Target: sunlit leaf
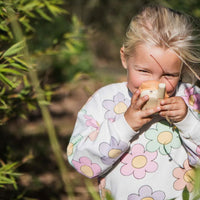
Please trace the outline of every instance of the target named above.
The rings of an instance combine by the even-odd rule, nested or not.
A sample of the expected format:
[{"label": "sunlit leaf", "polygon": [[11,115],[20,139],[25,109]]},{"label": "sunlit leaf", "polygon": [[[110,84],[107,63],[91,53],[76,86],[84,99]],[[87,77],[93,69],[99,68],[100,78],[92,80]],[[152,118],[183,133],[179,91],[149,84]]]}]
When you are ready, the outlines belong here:
[{"label": "sunlit leaf", "polygon": [[33,10],[34,8],[39,6],[40,4],[40,2],[36,1],[30,1],[30,2],[23,6],[23,10],[26,10],[24,11],[29,10]]},{"label": "sunlit leaf", "polygon": [[17,56],[13,56],[15,57],[12,57],[12,59],[18,62],[22,65],[27,68],[29,67],[28,63],[27,63],[23,60],[17,57]]},{"label": "sunlit leaf", "polygon": [[4,69],[0,69],[0,73],[4,73],[16,75],[20,75],[20,76],[24,74],[20,72],[9,68],[2,68]]},{"label": "sunlit leaf", "polygon": [[8,64],[0,64],[0,71],[3,67],[4,68],[8,66]]},{"label": "sunlit leaf", "polygon": [[21,17],[19,20],[26,28],[27,33],[29,31],[30,31],[34,32],[35,30],[33,26],[31,26],[30,20],[25,16]]},{"label": "sunlit leaf", "polygon": [[67,11],[61,8],[51,4],[49,2],[45,1],[45,4],[51,13],[55,16],[57,16],[59,14],[67,13]]},{"label": "sunlit leaf", "polygon": [[11,66],[15,68],[20,69],[24,71],[28,71],[26,67],[22,66],[21,64],[15,63],[10,63],[10,67]]},{"label": "sunlit leaf", "polygon": [[6,51],[5,52],[2,56],[3,57],[11,56],[21,51],[25,46],[25,45],[24,41],[21,41],[17,43],[12,46]]},{"label": "sunlit leaf", "polygon": [[46,14],[43,10],[39,9],[36,9],[37,13],[44,19],[51,22],[52,20],[52,18]]},{"label": "sunlit leaf", "polygon": [[15,84],[7,78],[7,77],[0,73],[0,81],[1,81],[7,85],[13,88],[15,88]]}]

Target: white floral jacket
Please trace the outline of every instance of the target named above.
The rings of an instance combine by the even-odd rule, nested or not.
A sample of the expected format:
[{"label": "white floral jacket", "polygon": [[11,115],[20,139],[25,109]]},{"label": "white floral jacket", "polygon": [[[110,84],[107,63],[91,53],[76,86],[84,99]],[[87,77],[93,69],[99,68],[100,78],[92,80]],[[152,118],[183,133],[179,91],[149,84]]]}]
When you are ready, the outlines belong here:
[{"label": "white floral jacket", "polygon": [[172,199],[181,200],[183,190],[186,187],[190,193],[193,189],[192,178],[194,175],[194,171],[193,167],[200,163],[200,89],[190,84],[180,83],[176,90],[176,96],[181,96],[185,101],[188,106],[188,113],[184,120],[171,126],[166,120],[158,115],[148,124],[147,124],[138,132],[133,131],[124,118],[124,113],[130,104],[131,96],[127,88],[127,83],[123,82],[109,85],[98,90],[88,101],[79,112],[73,133],[67,148],[67,153],[68,159],[72,166],[80,173],[90,178],[99,177],[99,186],[101,198],[105,200],[105,193],[109,192],[115,200],[142,200],[146,199],[159,200]]}]

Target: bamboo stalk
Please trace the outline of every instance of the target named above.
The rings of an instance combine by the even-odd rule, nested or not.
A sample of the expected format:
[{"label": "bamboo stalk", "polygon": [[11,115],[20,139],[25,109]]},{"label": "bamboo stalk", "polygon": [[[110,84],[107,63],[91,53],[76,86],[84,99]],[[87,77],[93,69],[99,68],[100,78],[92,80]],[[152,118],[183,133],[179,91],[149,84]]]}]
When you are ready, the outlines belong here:
[{"label": "bamboo stalk", "polygon": [[[68,194],[69,200],[74,200],[74,195],[72,186],[71,181],[68,175],[68,171],[64,160],[59,142],[57,138],[55,128],[53,124],[53,121],[47,106],[41,102],[45,102],[45,97],[44,92],[40,86],[36,70],[32,67],[31,57],[27,45],[25,41],[25,47],[23,52],[24,56],[24,59],[29,66],[29,75],[31,79],[32,84],[36,94],[37,99],[42,115],[47,131],[48,134],[51,147],[55,156],[56,161],[59,168],[59,169],[66,193]],[[21,28],[20,25],[17,20],[17,16],[12,8],[12,2],[8,1],[6,8],[9,14],[9,19],[11,23],[12,29],[14,33],[14,35],[17,41],[21,41],[24,40],[25,36],[24,36]]]}]

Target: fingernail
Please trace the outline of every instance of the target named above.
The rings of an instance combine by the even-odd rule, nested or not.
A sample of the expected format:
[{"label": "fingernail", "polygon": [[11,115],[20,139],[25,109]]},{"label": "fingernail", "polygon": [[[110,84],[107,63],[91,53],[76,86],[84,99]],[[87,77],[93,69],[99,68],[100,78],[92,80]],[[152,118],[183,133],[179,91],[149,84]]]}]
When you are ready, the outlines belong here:
[{"label": "fingernail", "polygon": [[157,110],[160,111],[161,109],[161,107],[157,107]]},{"label": "fingernail", "polygon": [[162,106],[164,103],[163,99],[160,103]]},{"label": "fingernail", "polygon": [[137,95],[140,91],[138,88],[136,91]]}]

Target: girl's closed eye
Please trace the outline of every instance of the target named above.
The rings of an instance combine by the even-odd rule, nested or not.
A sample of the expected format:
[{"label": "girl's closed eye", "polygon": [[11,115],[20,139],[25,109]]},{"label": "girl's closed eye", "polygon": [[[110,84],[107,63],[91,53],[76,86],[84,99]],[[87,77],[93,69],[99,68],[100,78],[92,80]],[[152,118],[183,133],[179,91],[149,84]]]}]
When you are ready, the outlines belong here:
[{"label": "girl's closed eye", "polygon": [[172,73],[167,73],[163,75],[164,77],[169,78],[175,78],[180,76],[180,74],[179,73],[175,73],[171,74]]},{"label": "girl's closed eye", "polygon": [[140,68],[136,69],[136,70],[141,73],[147,73],[145,74],[150,73],[151,73],[150,70],[149,70],[145,68]]},{"label": "girl's closed eye", "polygon": [[141,69],[137,71],[144,73],[150,73],[146,70],[143,70]]}]

